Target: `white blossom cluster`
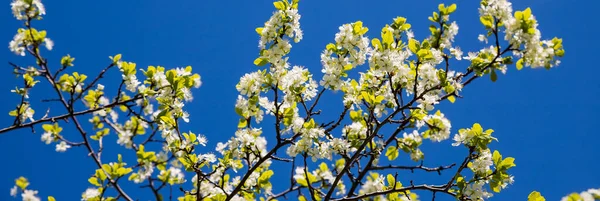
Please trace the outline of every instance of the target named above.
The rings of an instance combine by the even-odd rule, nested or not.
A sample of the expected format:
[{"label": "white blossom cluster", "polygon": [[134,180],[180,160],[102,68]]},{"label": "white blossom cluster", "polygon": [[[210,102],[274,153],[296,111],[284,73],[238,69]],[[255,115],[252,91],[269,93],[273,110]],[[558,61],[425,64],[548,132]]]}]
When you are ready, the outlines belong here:
[{"label": "white blossom cluster", "polygon": [[321,55],[321,62],[323,66],[322,73],[324,73],[323,78],[320,83],[324,87],[334,90],[340,90],[344,84],[350,84],[346,81],[342,80],[342,77],[346,77],[346,71],[347,71],[365,63],[369,49],[369,39],[363,35],[367,32],[361,30],[366,29],[362,26],[362,22],[358,21],[358,22],[343,25],[339,27],[339,31],[335,36],[335,44],[328,45]]},{"label": "white blossom cluster", "polygon": [[[525,65],[533,67],[531,68],[542,67],[550,68],[560,64],[560,60],[555,59],[556,56],[562,56],[561,48],[555,46],[556,40],[542,40],[537,21],[531,13],[531,9],[528,8],[523,11],[516,11],[514,15],[513,14],[512,4],[506,0],[484,0],[479,9],[480,16],[490,16],[494,18],[494,20],[505,26],[505,38],[513,48],[519,49],[523,45],[523,51],[514,51],[513,54],[518,57],[522,57]],[[481,40],[487,40],[480,36]]]},{"label": "white blossom cluster", "polygon": [[471,200],[482,200],[482,201],[489,198],[493,196],[494,195],[486,190],[488,189],[484,186],[487,184],[486,181],[476,181],[466,186],[466,188],[464,191],[464,195],[469,196]]},{"label": "white blossom cluster", "polygon": [[[31,45],[39,45],[43,43],[48,50],[52,50],[54,43],[51,39],[45,37],[47,32],[43,31],[39,32],[34,29],[19,29],[17,34],[13,38],[13,40],[9,42],[9,49],[14,53],[21,56],[25,56],[26,48]],[[42,0],[12,0],[11,5],[12,13],[17,20],[24,20],[41,18],[41,16],[46,14],[45,8],[41,1]]]},{"label": "white blossom cluster", "polygon": [[573,200],[582,201],[593,201],[598,200],[599,197],[600,199],[600,189],[589,189],[580,193],[573,193],[567,196],[561,198],[561,201],[569,201]]}]

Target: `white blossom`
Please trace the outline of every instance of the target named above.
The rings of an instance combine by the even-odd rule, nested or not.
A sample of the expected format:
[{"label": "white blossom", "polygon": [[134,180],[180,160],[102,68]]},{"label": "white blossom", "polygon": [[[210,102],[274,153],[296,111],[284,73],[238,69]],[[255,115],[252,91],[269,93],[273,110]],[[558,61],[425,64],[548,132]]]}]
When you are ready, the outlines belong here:
[{"label": "white blossom", "polygon": [[42,200],[37,196],[38,191],[34,190],[30,190],[26,189],[26,191],[25,189],[21,195],[23,200],[24,201],[38,201]]},{"label": "white blossom", "polygon": [[472,201],[473,200],[479,200],[483,201],[488,198],[492,197],[492,194],[488,192],[487,191],[484,187],[485,183],[485,181],[476,181],[466,186],[464,193],[465,195],[470,197]]},{"label": "white blossom", "polygon": [[18,192],[18,188],[17,186],[13,186],[10,190],[10,194],[12,197],[16,197],[16,196]]},{"label": "white blossom", "polygon": [[65,142],[66,141],[61,141],[60,143],[56,144],[56,151],[59,152],[64,152],[69,148],[70,148],[72,147]]},{"label": "white blossom", "polygon": [[489,149],[483,151],[479,153],[479,155],[472,163],[471,169],[476,173],[479,174],[485,174],[490,168],[493,164],[492,155]]},{"label": "white blossom", "polygon": [[24,31],[18,33],[14,36],[12,41],[9,42],[9,47],[10,51],[16,54],[21,56],[25,56],[25,47],[24,45],[25,33]]},{"label": "white blossom", "polygon": [[91,200],[100,196],[100,192],[95,188],[88,188],[82,195],[82,201],[84,201]]},{"label": "white blossom", "polygon": [[48,50],[52,50],[54,45],[54,42],[50,39],[49,38],[45,38],[44,41],[45,46]]}]

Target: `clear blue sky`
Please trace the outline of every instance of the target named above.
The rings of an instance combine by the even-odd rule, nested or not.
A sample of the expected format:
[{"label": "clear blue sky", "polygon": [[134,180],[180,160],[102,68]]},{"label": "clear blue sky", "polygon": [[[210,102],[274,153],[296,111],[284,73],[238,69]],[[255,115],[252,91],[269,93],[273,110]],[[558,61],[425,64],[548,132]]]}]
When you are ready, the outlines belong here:
[{"label": "clear blue sky", "polygon": [[[515,156],[517,166],[511,171],[515,176],[515,183],[502,193],[494,196],[491,200],[525,200],[530,191],[539,190],[549,200],[556,200],[571,192],[600,187],[600,154],[597,124],[600,107],[596,102],[600,96],[596,49],[598,43],[593,15],[600,5],[597,1],[513,0],[515,10],[522,10],[530,6],[538,20],[543,37],[549,39],[555,36],[564,38],[566,54],[561,66],[550,71],[526,69],[519,72],[513,67],[495,83],[481,78],[464,90],[464,98],[451,105],[444,103],[440,107],[453,123],[453,131],[479,121],[485,128],[493,128],[500,141],[491,147],[502,152],[504,156]],[[67,0],[55,1],[45,0],[48,16],[41,22],[35,22],[34,27],[48,29],[48,36],[56,42],[53,52],[45,53],[51,63],[56,64],[62,55],[70,54],[76,58],[75,63],[78,71],[93,75],[108,64],[108,56],[122,52],[125,60],[137,62],[139,67],[154,65],[173,67],[191,65],[202,76],[203,86],[194,91],[195,101],[188,105],[192,123],[183,127],[208,136],[211,147],[233,135],[237,122],[234,105],[237,94],[234,86],[243,74],[257,69],[252,63],[258,54],[256,27],[261,26],[273,12],[272,1],[246,1],[192,0],[170,1],[145,0],[125,1],[114,0],[94,1]],[[0,200],[9,200],[9,190],[18,176],[26,176],[42,196],[53,195],[59,200],[78,200],[88,186],[87,179],[96,167],[83,148],[74,148],[65,153],[56,153],[53,147],[40,141],[41,128],[35,135],[27,129],[0,136]],[[303,0],[300,5],[301,25],[304,32],[304,40],[293,46],[290,60],[293,64],[306,66],[320,79],[319,54],[333,38],[340,24],[361,20],[370,28],[369,36],[379,36],[379,30],[397,16],[408,17],[417,38],[422,39],[428,34],[428,15],[437,8],[438,1],[321,1]],[[5,1],[0,10],[0,39],[5,45],[0,51],[0,63],[4,64],[0,79],[0,94],[4,98],[0,107],[0,127],[8,126],[13,121],[7,114],[19,101],[10,91],[18,81],[11,73],[12,69],[7,63],[31,64],[32,60],[15,56],[6,47],[20,24],[11,15],[9,2]],[[465,52],[481,47],[476,38],[483,30],[477,11],[478,1],[458,1],[458,10],[452,17],[460,26],[457,42]],[[426,164],[437,165],[462,157],[464,150],[451,147],[449,143],[424,146],[427,157]],[[104,142],[109,150],[103,156],[105,162],[116,160],[116,154],[110,148],[117,148],[115,134]],[[150,199],[148,190],[130,186],[125,187],[134,196],[143,200]],[[47,90],[38,89],[32,99],[34,105],[41,106],[39,99],[55,95]],[[64,134],[75,141],[81,140],[79,134],[70,129]],[[117,81],[112,73],[104,82],[114,86]],[[340,108],[328,102],[320,108]],[[275,180],[275,185],[286,184],[285,180]],[[46,110],[38,107],[36,118]],[[435,175],[426,179],[436,179]]]}]

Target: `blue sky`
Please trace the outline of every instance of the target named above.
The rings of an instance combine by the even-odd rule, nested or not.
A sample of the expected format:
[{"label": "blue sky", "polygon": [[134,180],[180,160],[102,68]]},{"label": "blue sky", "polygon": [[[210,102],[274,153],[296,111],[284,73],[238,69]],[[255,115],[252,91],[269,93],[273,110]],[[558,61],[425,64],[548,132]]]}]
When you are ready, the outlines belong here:
[{"label": "blue sky", "polygon": [[[597,133],[597,114],[600,110],[600,104],[594,103],[600,96],[600,83],[596,81],[598,70],[594,46],[599,45],[591,15],[600,4],[596,1],[521,0],[513,2],[515,10],[522,10],[529,6],[538,20],[544,38],[563,37],[566,55],[559,67],[548,71],[541,69],[526,69],[518,71],[513,67],[495,83],[481,78],[463,91],[464,98],[451,105],[446,103],[439,106],[452,122],[454,134],[457,128],[469,127],[475,122],[481,123],[484,128],[493,128],[499,141],[491,147],[500,150],[503,155],[515,157],[517,166],[511,171],[515,176],[515,183],[502,193],[494,196],[492,200],[524,200],[532,190],[538,190],[549,200],[557,200],[569,193],[600,186],[600,174],[596,171],[600,162],[600,151],[597,147],[600,137]],[[122,53],[125,60],[137,62],[139,68],[151,65],[174,67],[191,65],[202,76],[203,86],[193,91],[196,99],[187,106],[192,124],[185,125],[184,129],[204,134],[208,137],[211,146],[227,139],[235,132],[237,121],[234,105],[237,94],[235,85],[243,74],[257,69],[252,63],[258,54],[258,37],[254,30],[266,21],[274,9],[271,1],[246,1],[192,0],[170,1],[147,0],[123,1],[114,0],[96,1],[45,1],[48,14],[42,22],[35,22],[34,26],[48,31],[48,36],[56,42],[53,52],[44,53],[51,63],[57,64],[62,55],[70,54],[74,57],[77,71],[93,75],[109,64],[108,56]],[[301,23],[305,39],[293,46],[290,60],[291,64],[306,66],[319,78],[321,77],[319,55],[327,43],[331,42],[340,25],[360,20],[369,28],[371,37],[379,36],[379,30],[397,16],[407,17],[418,40],[427,36],[429,23],[427,18],[439,3],[448,1],[361,1],[357,0],[335,1],[315,1],[303,0],[300,5]],[[54,147],[40,142],[40,128],[34,135],[28,128],[0,136],[0,171],[0,200],[9,200],[9,190],[18,176],[26,176],[42,196],[53,195],[59,200],[77,200],[88,185],[87,179],[93,172],[95,165],[82,148],[74,148],[65,153],[55,153]],[[482,45],[475,39],[484,30],[478,19],[477,1],[458,1],[458,10],[452,17],[460,27],[457,43],[465,52],[478,50]],[[0,63],[5,64],[0,77],[0,92],[4,98],[0,108],[0,127],[9,126],[12,120],[7,114],[18,102],[18,97],[9,92],[18,82],[11,73],[12,69],[6,62],[31,65],[31,58],[24,59],[13,54],[5,47],[0,52]],[[451,147],[449,142],[425,146],[426,164],[439,165],[458,161],[465,150]],[[12,17],[9,4],[5,2],[0,17],[3,29],[0,36],[7,46],[20,24]],[[32,103],[38,105],[37,118],[46,110],[39,100],[54,95],[40,86],[32,97]],[[107,151],[103,156],[105,162],[116,160],[116,138],[107,141]],[[142,200],[150,199],[148,190],[126,185],[126,189]],[[342,110],[336,101],[325,101],[320,109]],[[109,87],[119,82],[116,71],[103,80]],[[80,136],[71,129],[64,133],[66,137],[79,142]],[[424,176],[426,181],[440,179],[435,176]],[[274,185],[287,184],[285,180],[277,179]],[[407,178],[415,176],[406,171]],[[451,200],[448,196],[440,200]]]}]

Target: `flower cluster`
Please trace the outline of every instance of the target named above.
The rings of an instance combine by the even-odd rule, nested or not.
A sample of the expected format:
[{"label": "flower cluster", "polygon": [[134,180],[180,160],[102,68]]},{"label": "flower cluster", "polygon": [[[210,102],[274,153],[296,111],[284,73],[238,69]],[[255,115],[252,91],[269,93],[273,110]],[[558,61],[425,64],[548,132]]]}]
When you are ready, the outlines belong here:
[{"label": "flower cluster", "polygon": [[303,35],[299,21],[301,16],[298,13],[297,7],[299,1],[295,0],[291,3],[286,0],[273,2],[277,10],[264,25],[266,26],[257,28],[256,32],[261,36],[259,42],[260,54],[261,56],[254,63],[258,65],[263,65],[269,62],[279,67],[283,67],[287,62],[287,58],[284,58],[284,55],[288,54],[291,48],[291,45],[288,40],[284,36],[290,37],[297,43],[302,39]]},{"label": "flower cluster", "polygon": [[334,90],[340,90],[345,85],[350,83],[342,81],[342,77],[347,77],[347,71],[365,63],[369,49],[369,42],[368,38],[364,36],[368,30],[368,28],[362,26],[361,20],[350,24],[345,24],[339,27],[339,31],[335,36],[335,44],[331,43],[326,46],[326,48],[321,55],[321,62],[323,66],[322,72],[324,73],[323,79],[321,80],[320,84],[325,87]]},{"label": "flower cluster", "polygon": [[[41,201],[40,197],[37,195],[39,191],[35,190],[27,189],[27,188],[30,184],[28,180],[24,177],[20,177],[16,179],[15,180],[15,186],[13,186],[10,190],[10,195],[13,197],[17,197],[20,191],[21,193],[20,195],[23,201]],[[52,196],[48,196],[48,200],[50,201],[54,201],[54,197]]]},{"label": "flower cluster", "polygon": [[54,43],[51,39],[46,37],[46,31],[39,31],[33,28],[24,29],[20,28],[13,38],[13,40],[9,42],[9,49],[14,53],[21,56],[25,56],[26,51],[32,51],[29,46],[33,46],[34,49],[37,49],[40,44],[44,44],[47,50],[53,50]]},{"label": "flower cluster", "polygon": [[44,5],[41,2],[41,0],[12,0],[14,1],[10,4],[11,6],[12,12],[16,19],[21,20],[29,19],[33,19],[37,17],[41,17],[41,15],[45,15],[46,14]]},{"label": "flower cluster", "polygon": [[[533,68],[540,67],[550,68],[559,65],[561,61],[556,58],[564,56],[564,50],[562,46],[562,39],[556,38],[549,40],[541,40],[541,33],[538,28],[538,24],[536,18],[532,15],[530,7],[522,11],[517,11],[513,13],[512,4],[506,0],[482,0],[479,10],[482,23],[489,29],[497,32],[500,26],[505,26],[505,38],[513,48],[518,50],[523,46],[523,51],[513,51],[514,55],[521,58],[517,63],[517,68],[521,68],[524,66],[529,66]],[[480,40],[486,40],[483,35]]]},{"label": "flower cluster", "polygon": [[568,201],[575,200],[580,201],[578,200],[585,201],[593,201],[598,200],[599,197],[600,199],[600,189],[589,189],[580,193],[572,193],[562,198],[561,197],[561,201]]}]

